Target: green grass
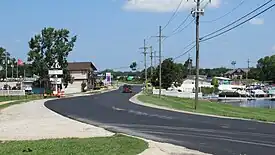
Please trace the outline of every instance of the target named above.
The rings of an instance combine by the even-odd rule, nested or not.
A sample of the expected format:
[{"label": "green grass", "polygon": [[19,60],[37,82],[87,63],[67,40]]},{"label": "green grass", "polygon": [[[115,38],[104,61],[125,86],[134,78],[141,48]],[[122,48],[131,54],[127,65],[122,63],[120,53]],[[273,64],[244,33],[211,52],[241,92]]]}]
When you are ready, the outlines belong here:
[{"label": "green grass", "polygon": [[140,81],[134,80],[133,81],[122,80],[118,82],[121,82],[129,84],[143,84],[144,81]]},{"label": "green grass", "polygon": [[[34,141],[11,141],[3,142],[0,146],[0,154],[3,155],[20,155],[18,154],[39,155],[81,155],[134,155],[138,154],[142,152],[148,148],[148,144],[142,140],[121,135],[115,135],[111,137],[88,138],[80,139],[75,138],[63,139],[42,140]],[[33,151],[29,152],[23,151],[28,149]]]},{"label": "green grass", "polygon": [[22,96],[0,96],[0,102],[10,101],[15,100],[19,100],[31,98],[37,98],[41,95],[24,95]]},{"label": "green grass", "polygon": [[199,101],[198,105],[197,106],[197,110],[194,110],[194,100],[192,99],[187,99],[175,97],[162,96],[161,98],[158,98],[158,96],[152,95],[141,95],[137,97],[140,101],[151,104],[170,108],[180,110],[186,111],[193,112],[208,114],[223,116],[251,119],[256,120],[264,121],[275,122],[275,109],[253,108],[243,107],[239,107],[226,104],[219,103],[207,101]]},{"label": "green grass", "polygon": [[0,102],[11,101],[11,102],[3,104],[0,103],[0,110],[4,108],[8,107],[12,105],[19,104],[35,100],[42,99],[43,99],[43,96],[39,95],[27,95],[23,96],[1,96],[0,98]]}]

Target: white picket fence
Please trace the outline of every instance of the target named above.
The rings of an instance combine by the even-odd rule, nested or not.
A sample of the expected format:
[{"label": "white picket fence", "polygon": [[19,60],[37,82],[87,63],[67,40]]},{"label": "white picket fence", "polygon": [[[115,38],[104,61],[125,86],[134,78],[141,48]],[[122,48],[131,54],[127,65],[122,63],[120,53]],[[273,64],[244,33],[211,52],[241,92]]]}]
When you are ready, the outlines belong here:
[{"label": "white picket fence", "polygon": [[25,94],[25,90],[0,90],[0,96],[24,96]]}]

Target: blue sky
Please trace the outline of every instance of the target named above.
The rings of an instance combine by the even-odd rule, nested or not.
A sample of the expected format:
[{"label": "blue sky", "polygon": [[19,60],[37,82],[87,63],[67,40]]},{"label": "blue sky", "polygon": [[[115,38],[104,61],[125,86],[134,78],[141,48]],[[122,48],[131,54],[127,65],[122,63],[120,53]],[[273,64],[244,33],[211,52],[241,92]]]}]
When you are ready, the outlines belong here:
[{"label": "blue sky", "polygon": [[[3,0],[0,6],[1,21],[0,38],[0,45],[8,50],[14,57],[26,60],[26,56],[28,51],[28,42],[33,35],[40,32],[42,28],[50,26],[57,28],[66,28],[71,31],[72,35],[79,35],[74,49],[69,57],[69,61],[92,61],[101,70],[107,68],[115,68],[127,66],[135,60],[142,68],[140,61],[144,60],[140,48],[143,44],[143,39],[152,35],[156,35],[159,25],[165,25],[178,4],[181,0],[134,0],[134,2],[119,0],[84,0],[80,1],[70,0],[49,0],[45,1],[39,0],[30,0],[26,1],[12,0]],[[273,8],[256,19],[222,36],[201,44],[201,67],[218,67],[222,66],[229,67],[232,60],[237,62],[236,67],[246,67],[248,57],[252,62],[256,62],[260,57],[271,55],[275,52],[275,42],[273,30],[275,26],[274,13]],[[179,55],[184,52],[183,48],[195,38],[195,25],[193,23],[181,33],[165,40],[163,44],[163,53],[164,57],[174,57]],[[215,22],[209,23],[201,23],[201,35],[211,32],[227,24],[255,8],[265,2],[259,1],[245,0],[242,6],[227,16]],[[212,0],[212,4],[207,5],[205,9],[205,15],[201,17],[201,21],[211,20],[221,16],[226,13],[239,4],[241,0]],[[190,12],[191,5],[189,3],[180,8],[180,12],[167,28],[163,30],[164,35],[169,35],[184,19]],[[156,51],[158,48],[156,38],[152,38],[148,41],[148,45],[152,45]],[[178,62],[183,62],[188,58],[188,54],[176,60]],[[194,49],[190,54],[192,58],[196,57]]]}]

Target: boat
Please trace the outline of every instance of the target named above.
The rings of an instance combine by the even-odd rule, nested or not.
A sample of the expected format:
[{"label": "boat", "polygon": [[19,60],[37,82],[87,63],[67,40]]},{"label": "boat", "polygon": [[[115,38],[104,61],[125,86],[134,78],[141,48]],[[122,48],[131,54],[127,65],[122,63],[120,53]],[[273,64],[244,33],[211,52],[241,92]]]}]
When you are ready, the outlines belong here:
[{"label": "boat", "polygon": [[271,87],[267,92],[268,92],[268,95],[273,97],[274,95],[275,97],[275,87]]},{"label": "boat", "polygon": [[270,100],[273,101],[275,101],[275,96],[272,96]]},{"label": "boat", "polygon": [[251,90],[251,95],[254,97],[266,97],[269,95],[262,90],[260,89],[253,89],[255,90]]}]

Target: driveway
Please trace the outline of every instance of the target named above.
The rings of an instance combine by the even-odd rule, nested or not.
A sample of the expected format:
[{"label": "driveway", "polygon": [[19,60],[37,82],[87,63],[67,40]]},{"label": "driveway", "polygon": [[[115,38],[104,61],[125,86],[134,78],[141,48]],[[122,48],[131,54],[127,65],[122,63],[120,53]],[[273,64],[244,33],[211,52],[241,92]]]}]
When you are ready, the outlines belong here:
[{"label": "driveway", "polygon": [[269,155],[273,155],[275,151],[275,125],[250,121],[234,120],[201,116],[174,112],[146,107],[134,104],[129,101],[132,96],[140,91],[141,87],[134,87],[134,94],[123,94],[121,89],[115,91],[97,95],[49,101],[45,103],[46,107],[62,115],[87,123],[99,126],[111,131],[118,132],[122,132],[128,134],[162,142],[166,142],[186,147],[192,149],[207,153],[226,155],[238,155],[242,154],[251,155],[257,155],[262,154]]}]

